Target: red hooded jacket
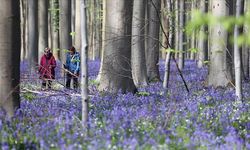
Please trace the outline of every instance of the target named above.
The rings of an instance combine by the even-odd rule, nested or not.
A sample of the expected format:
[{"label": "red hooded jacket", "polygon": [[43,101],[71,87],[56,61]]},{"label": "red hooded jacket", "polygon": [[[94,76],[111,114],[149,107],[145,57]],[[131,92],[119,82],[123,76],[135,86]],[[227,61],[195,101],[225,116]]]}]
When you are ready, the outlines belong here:
[{"label": "red hooded jacket", "polygon": [[55,72],[56,62],[54,56],[52,54],[51,52],[47,57],[45,54],[41,57],[40,64],[39,68],[40,78],[53,79],[55,79]]}]

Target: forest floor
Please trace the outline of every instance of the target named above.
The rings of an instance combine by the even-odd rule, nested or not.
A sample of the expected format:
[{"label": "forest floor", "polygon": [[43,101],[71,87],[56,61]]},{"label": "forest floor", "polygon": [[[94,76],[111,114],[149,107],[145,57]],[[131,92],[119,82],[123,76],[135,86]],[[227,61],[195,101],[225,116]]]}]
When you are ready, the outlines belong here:
[{"label": "forest floor", "polygon": [[[53,82],[53,90],[41,91],[41,82],[38,78],[38,74],[28,75],[27,72],[28,68],[24,61],[21,65],[21,107],[17,112],[14,118],[10,120],[6,118],[3,112],[0,113],[0,140],[2,149],[7,148],[25,149],[29,148],[48,149],[143,149],[250,149],[250,86],[249,82],[244,82],[243,87],[244,102],[235,101],[235,92],[232,87],[215,89],[211,87],[206,87],[207,68],[199,69],[196,66],[194,61],[187,61],[183,74],[190,90],[188,94],[174,64],[171,64],[171,72],[169,89],[167,94],[165,94],[161,82],[153,83],[146,87],[140,88],[138,93],[134,95],[130,93],[124,94],[119,93],[115,95],[104,93],[99,93],[96,88],[97,84],[95,81],[100,65],[100,61],[89,61],[89,86],[90,94],[89,117],[89,129],[87,138],[81,123],[81,109],[80,92],[65,89],[62,85],[64,79],[61,73],[61,69],[57,66],[56,74],[57,80]],[[161,77],[163,76],[164,68],[163,61],[160,61],[160,68]]]}]

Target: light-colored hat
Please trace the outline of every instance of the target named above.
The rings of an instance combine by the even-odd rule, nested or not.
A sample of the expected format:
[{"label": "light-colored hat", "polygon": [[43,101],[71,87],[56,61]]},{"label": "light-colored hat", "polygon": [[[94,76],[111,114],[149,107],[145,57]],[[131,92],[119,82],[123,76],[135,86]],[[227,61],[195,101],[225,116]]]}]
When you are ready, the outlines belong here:
[{"label": "light-colored hat", "polygon": [[51,51],[51,49],[47,47],[46,47],[44,51],[44,53],[50,53]]}]

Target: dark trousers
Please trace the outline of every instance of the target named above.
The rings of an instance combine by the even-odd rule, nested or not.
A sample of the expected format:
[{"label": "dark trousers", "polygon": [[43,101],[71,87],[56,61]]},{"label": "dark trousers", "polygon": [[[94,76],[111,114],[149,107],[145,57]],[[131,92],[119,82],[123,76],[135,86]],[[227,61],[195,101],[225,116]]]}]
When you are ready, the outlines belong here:
[{"label": "dark trousers", "polygon": [[66,88],[70,88],[71,79],[73,79],[73,85],[74,89],[77,89],[78,87],[78,78],[69,73],[67,73],[66,86]]},{"label": "dark trousers", "polygon": [[51,88],[51,86],[52,80],[50,80],[46,79],[48,80],[43,80],[42,83],[42,88],[46,88],[46,85],[50,90]]}]

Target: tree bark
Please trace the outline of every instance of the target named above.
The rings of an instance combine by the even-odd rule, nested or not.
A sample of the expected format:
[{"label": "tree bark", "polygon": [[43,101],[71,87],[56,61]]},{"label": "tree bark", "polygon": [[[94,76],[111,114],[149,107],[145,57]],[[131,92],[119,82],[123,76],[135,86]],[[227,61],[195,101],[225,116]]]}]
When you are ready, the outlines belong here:
[{"label": "tree bark", "polygon": [[71,1],[67,0],[59,0],[60,14],[59,30],[60,30],[59,36],[60,40],[60,58],[61,62],[65,63],[66,59],[66,55],[67,51],[72,45],[72,37],[70,36],[71,30]]},{"label": "tree bark", "polygon": [[39,7],[38,10],[38,14],[39,20],[38,18],[39,29],[38,27],[39,31],[38,44],[39,57],[40,59],[43,54],[45,48],[48,47],[48,0],[38,0]]},{"label": "tree bark", "polygon": [[[75,42],[75,24],[76,20],[75,22],[76,16],[76,0],[71,0],[71,30],[72,36],[71,34],[72,38],[72,43],[74,46]],[[78,50],[80,50],[79,48]]]},{"label": "tree bark", "polygon": [[145,5],[144,0],[138,0],[134,1],[133,11],[132,26],[132,49],[131,47],[132,53],[132,59],[131,57],[132,65],[132,72],[133,80],[136,86],[137,87],[144,86],[148,85],[147,75],[146,68],[145,49],[144,41],[144,37],[145,17]]},{"label": "tree bark", "polygon": [[176,52],[175,53],[175,58],[179,57],[178,56],[177,50],[178,52],[179,50],[179,28],[180,30],[179,25],[179,5],[178,0],[175,0],[175,5],[174,9],[175,15],[175,43],[174,48]]},{"label": "tree bark", "polygon": [[[166,33],[162,32],[161,31],[162,37],[162,38],[161,42],[163,46],[160,48],[161,58],[162,59],[166,59],[166,52],[165,50],[167,46],[168,48],[168,45],[167,45],[169,42],[170,27],[169,22],[170,24],[169,19],[169,17],[172,17],[169,15],[170,9],[169,11],[168,2],[166,2],[170,0],[161,0],[161,20],[162,26],[165,32]],[[166,38],[165,34],[169,35]]]},{"label": "tree bark", "polygon": [[[250,67],[249,69],[250,65],[249,67],[250,59],[250,49],[248,45],[244,45],[243,48],[242,52],[242,56],[244,75],[247,79],[248,78],[250,77]],[[249,15],[250,11],[250,1],[245,1],[244,6],[244,13],[245,15]],[[247,24],[245,24],[243,30],[243,31],[245,35],[249,35],[250,34],[249,32],[249,28]]]},{"label": "tree bark", "polygon": [[147,73],[149,81],[160,81],[159,68],[159,37],[160,25],[160,21],[157,16],[159,15],[157,11],[160,10],[161,6],[161,1],[159,0],[149,0],[148,5],[148,26],[147,50],[147,55],[146,59],[147,67]]},{"label": "tree bark", "polygon": [[102,42],[101,45],[101,62],[99,72],[97,77],[96,80],[98,82],[100,81],[102,74],[102,70],[103,70],[102,68],[103,64],[104,50],[105,46],[104,48],[105,44],[105,32],[106,16],[106,9],[107,11],[106,6],[106,0],[103,0],[102,9],[102,17],[103,15],[102,20],[102,30],[101,35],[102,33],[101,42]]},{"label": "tree bark", "polygon": [[74,45],[75,43],[75,47],[77,50],[81,49],[81,34],[80,19],[80,0],[76,0],[76,6],[75,10],[76,8],[75,12],[76,10],[75,15],[75,41]]},{"label": "tree bark", "polygon": [[38,5],[37,1],[32,0],[28,0],[28,53],[29,67],[31,72],[35,71],[38,61],[38,18],[37,5]]},{"label": "tree bark", "polygon": [[181,71],[184,67],[184,16],[185,6],[185,2],[183,0],[179,0],[180,7],[179,10],[180,8],[179,28],[179,51],[180,49],[179,56],[178,65]]},{"label": "tree bark", "polygon": [[[222,26],[221,24],[217,24],[216,26],[211,27],[210,44],[210,51],[211,55],[210,56],[210,60],[208,80],[208,85],[211,85],[215,87],[223,86],[227,86],[228,84],[232,82],[232,75],[231,68],[232,68],[231,64],[228,63],[231,62],[230,57],[227,57],[228,53],[227,44],[228,33],[227,32]],[[229,5],[226,0],[212,0],[211,5],[212,3],[212,15],[220,17],[225,16],[229,14]]]},{"label": "tree bark", "polygon": [[[193,31],[191,37],[191,49],[195,49],[196,47],[196,43],[195,45],[196,41],[196,31]],[[197,0],[193,0],[191,6],[192,4],[191,8],[191,12],[195,10],[193,9],[196,9]],[[191,52],[191,54],[190,59],[193,60],[195,59],[195,52]],[[193,19],[193,17],[195,16],[191,15],[191,19]]]},{"label": "tree bark", "polygon": [[[200,30],[199,32],[198,45],[198,68],[202,68],[204,65],[204,63],[207,58],[208,45],[207,38],[207,29],[206,25],[203,25]],[[199,6],[201,13],[206,13],[208,8],[207,9],[208,5],[207,7],[207,1],[205,0],[201,1],[200,2],[200,8]]]},{"label": "tree bark", "polygon": [[51,2],[51,6],[52,8],[51,12],[52,26],[51,24],[52,28],[52,48],[53,54],[56,60],[57,59],[58,61],[59,57],[59,29],[59,4],[58,0],[52,0]]},{"label": "tree bark", "polygon": [[[237,42],[237,38],[238,38],[240,33],[239,29],[240,29],[239,25],[236,24],[234,28],[234,58],[235,74],[235,78],[236,94],[237,100],[242,100],[242,76],[241,72],[242,70],[241,66],[242,62],[241,55],[241,48],[238,44]],[[243,6],[242,4],[243,0],[236,0],[236,18],[240,17],[241,13],[242,15]]]},{"label": "tree bark", "polygon": [[108,40],[104,47],[103,60],[99,90],[104,91],[108,91],[116,94],[120,89],[123,93],[127,91],[132,92],[136,89],[132,79],[131,66],[131,29],[133,1],[131,0],[106,0],[106,9],[105,40]]},{"label": "tree bark", "polygon": [[0,19],[0,61],[0,88],[1,86],[0,95],[0,106],[6,111],[8,116],[11,117],[14,115],[16,109],[20,107],[19,91],[20,75],[20,54],[21,42],[20,19],[20,11],[19,7],[20,7],[19,1],[13,0],[6,0],[2,1],[1,0]]},{"label": "tree bark", "polygon": [[21,61],[25,60],[26,52],[27,54],[26,43],[27,43],[26,40],[26,34],[27,18],[27,0],[20,0],[20,5],[21,21],[21,38],[22,36],[21,41]]},{"label": "tree bark", "polygon": [[87,24],[86,13],[86,9],[85,0],[81,0],[80,2],[81,22],[81,43],[82,47],[81,52],[81,87],[82,105],[82,123],[85,128],[89,127],[88,126],[88,67],[87,63],[88,57],[88,53],[87,34]]}]

